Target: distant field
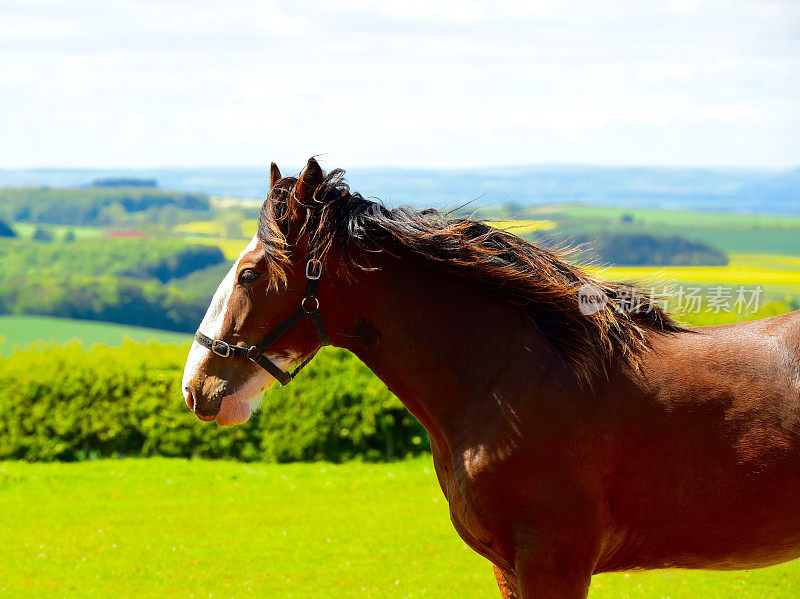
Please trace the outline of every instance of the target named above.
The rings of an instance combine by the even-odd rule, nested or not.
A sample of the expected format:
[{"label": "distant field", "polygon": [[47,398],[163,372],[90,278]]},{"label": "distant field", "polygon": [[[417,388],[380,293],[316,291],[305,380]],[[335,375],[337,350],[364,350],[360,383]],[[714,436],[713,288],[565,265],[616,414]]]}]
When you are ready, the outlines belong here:
[{"label": "distant field", "polygon": [[245,238],[250,239],[256,234],[258,227],[258,219],[249,219],[242,222],[242,233]]},{"label": "distant field", "polygon": [[800,296],[800,218],[717,213],[700,213],[594,207],[578,205],[534,207],[525,213],[538,218],[545,218],[556,224],[554,233],[567,238],[571,235],[590,235],[605,232],[663,235],[677,235],[704,242],[725,252],[730,260],[730,265],[722,267],[610,267],[603,272],[603,278],[619,280],[642,279],[705,287],[716,285],[731,286],[761,286],[765,293],[781,296],[789,295]]},{"label": "distant field", "polygon": [[719,213],[678,212],[635,209],[608,208],[577,205],[552,205],[530,208],[525,211],[525,217],[540,219],[545,218],[554,222],[559,235],[589,235],[603,232],[626,233],[639,233],[659,235],[677,235],[709,244],[727,253],[776,254],[800,256],[800,218]]},{"label": "distant field", "polygon": [[172,229],[177,233],[185,235],[184,239],[188,242],[205,244],[219,247],[227,259],[235,260],[240,254],[254,234],[257,228],[257,220],[247,219],[242,222],[242,238],[225,238],[223,225],[215,220],[205,220],[176,225]]},{"label": "distant field", "polygon": [[[429,457],[391,464],[301,464],[281,465],[154,459],[51,464],[0,463],[0,594],[29,598],[58,596],[185,597],[428,597],[499,598],[489,563],[466,547],[450,525],[446,502],[437,484]],[[712,599],[749,597],[796,598],[800,592],[800,561],[766,569],[724,573],[669,571],[594,576],[591,598],[678,597]]]},{"label": "distant field", "polygon": [[777,294],[800,295],[800,256],[790,256],[775,254],[753,254],[733,253],[728,255],[731,261],[728,266],[712,267],[697,266],[661,267],[610,267],[602,270],[602,278],[610,280],[648,280],[656,282],[669,282],[707,287],[715,284],[731,286],[743,285],[750,287],[758,285],[766,292]]},{"label": "distant field", "polygon": [[30,239],[38,228],[43,229],[52,233],[55,240],[63,240],[68,232],[72,232],[76,239],[89,239],[103,237],[106,233],[104,229],[96,227],[61,225],[53,225],[45,224],[41,225],[29,223],[22,223],[18,222],[13,224],[13,228],[19,237],[23,239]]},{"label": "distant field", "polygon": [[259,209],[265,199],[262,198],[250,198],[238,197],[216,196],[211,197],[212,206],[218,210],[224,210],[232,208],[236,208]]},{"label": "distant field", "polygon": [[172,228],[175,232],[196,235],[221,236],[223,233],[223,228],[219,222],[211,220],[205,221],[195,221],[176,225]]},{"label": "distant field", "polygon": [[220,248],[227,259],[231,260],[235,260],[247,245],[248,241],[244,239],[230,239],[218,237],[209,237],[192,236],[184,238],[191,243],[199,243],[216,246]]},{"label": "distant field", "polygon": [[730,213],[674,211],[601,207],[577,205],[546,205],[529,209],[538,215],[560,220],[620,221],[623,216],[629,215],[633,217],[633,222],[649,226],[687,226],[693,228],[741,228],[796,229],[800,228],[800,217],[785,216],[770,216]]},{"label": "distant field", "polygon": [[84,345],[101,344],[114,346],[120,345],[127,337],[139,342],[154,340],[165,343],[188,343],[191,339],[191,335],[158,330],[107,323],[37,316],[2,315],[0,319],[0,337],[5,341],[0,348],[0,354],[7,355],[17,348],[21,348],[38,341],[48,341],[58,343],[64,343],[76,339],[82,341]]},{"label": "distant field", "polygon": [[520,220],[498,220],[489,222],[489,224],[497,228],[502,229],[519,236],[538,231],[552,230],[556,226],[552,221],[544,220],[528,220],[522,219]]},{"label": "distant field", "polygon": [[[193,235],[203,235],[216,238],[224,238],[224,229],[220,222],[212,220],[205,220],[176,225],[172,228],[177,233]],[[257,230],[257,224],[259,222],[255,219],[248,219],[241,222],[242,237],[250,240]]]}]

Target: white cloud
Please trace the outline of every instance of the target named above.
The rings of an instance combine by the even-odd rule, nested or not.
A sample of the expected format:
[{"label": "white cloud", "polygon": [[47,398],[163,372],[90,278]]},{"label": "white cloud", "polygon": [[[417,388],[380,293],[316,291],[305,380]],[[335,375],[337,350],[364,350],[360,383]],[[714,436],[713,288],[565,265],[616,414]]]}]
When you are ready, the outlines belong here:
[{"label": "white cloud", "polygon": [[0,121],[0,167],[41,165],[110,166],[257,164],[272,159],[297,164],[313,153],[327,152],[329,163],[348,167],[380,164],[446,166],[544,162],[647,163],[779,166],[798,164],[800,156],[800,38],[800,5],[790,0],[731,3],[714,0],[680,0],[656,5],[628,0],[612,2],[430,2],[426,0],[321,2],[175,0],[168,2],[122,0],[55,2],[6,0],[0,7],[0,112],[9,116]]}]

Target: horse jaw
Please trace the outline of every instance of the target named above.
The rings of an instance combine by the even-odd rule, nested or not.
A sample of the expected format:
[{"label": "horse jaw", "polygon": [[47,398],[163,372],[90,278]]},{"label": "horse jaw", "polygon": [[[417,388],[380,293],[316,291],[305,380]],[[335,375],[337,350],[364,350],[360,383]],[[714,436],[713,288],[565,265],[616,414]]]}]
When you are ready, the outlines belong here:
[{"label": "horse jaw", "polygon": [[224,397],[216,418],[217,424],[225,426],[230,425],[243,424],[260,406],[263,392],[271,386],[277,380],[265,371],[259,371],[248,379],[242,386],[233,393]]}]

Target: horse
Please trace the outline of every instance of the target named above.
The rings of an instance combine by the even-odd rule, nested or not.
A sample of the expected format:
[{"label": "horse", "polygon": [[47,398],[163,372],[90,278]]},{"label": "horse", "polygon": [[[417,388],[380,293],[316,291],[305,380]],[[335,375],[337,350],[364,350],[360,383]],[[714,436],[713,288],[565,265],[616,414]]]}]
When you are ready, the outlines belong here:
[{"label": "horse", "polygon": [[[532,243],[473,218],[460,218],[433,210],[391,209],[351,192],[340,169],[324,173],[313,157],[297,177],[283,177],[273,162],[268,196],[261,209],[257,233],[219,285],[190,350],[182,383],[186,403],[198,418],[224,425],[246,422],[264,390],[277,380],[286,385],[324,344],[353,351],[387,386],[428,431],[437,479],[448,502],[453,526],[468,545],[491,562],[502,598],[587,598],[592,574],[641,569],[679,568],[725,570],[759,568],[800,557],[800,311],[735,325],[687,328],[677,323],[635,285],[600,281],[560,251]],[[580,298],[587,285],[604,298],[587,307]]]}]

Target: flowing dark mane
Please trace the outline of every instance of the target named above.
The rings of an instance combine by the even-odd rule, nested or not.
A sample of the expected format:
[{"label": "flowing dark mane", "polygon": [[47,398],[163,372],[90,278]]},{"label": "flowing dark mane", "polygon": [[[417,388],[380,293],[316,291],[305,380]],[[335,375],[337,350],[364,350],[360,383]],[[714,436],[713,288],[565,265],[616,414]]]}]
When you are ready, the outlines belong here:
[{"label": "flowing dark mane", "polygon": [[[604,374],[610,359],[616,355],[633,367],[638,367],[640,355],[649,348],[648,332],[666,334],[684,330],[656,305],[655,299],[644,290],[628,283],[600,281],[569,261],[570,251],[541,247],[479,220],[450,216],[433,209],[416,210],[406,207],[391,209],[349,191],[343,170],[337,169],[330,172],[304,202],[295,194],[298,178],[285,177],[276,182],[261,209],[258,232],[270,265],[271,285],[276,287],[286,282],[285,267],[289,261],[288,222],[300,223],[297,235],[308,238],[311,254],[323,260],[334,243],[338,244],[344,257],[354,267],[364,269],[370,266],[358,262],[353,255],[379,251],[416,260],[470,280],[523,308],[581,381],[586,384],[599,374]],[[581,313],[579,291],[584,286],[590,286],[608,296],[608,303],[592,315]]]}]

